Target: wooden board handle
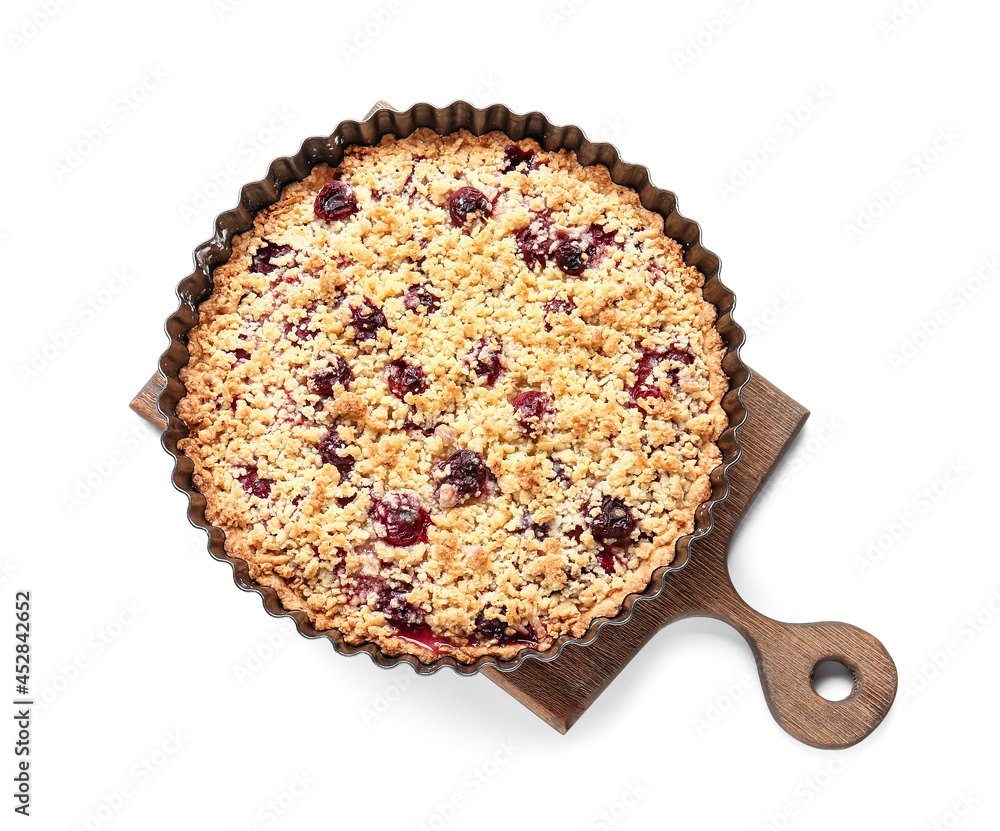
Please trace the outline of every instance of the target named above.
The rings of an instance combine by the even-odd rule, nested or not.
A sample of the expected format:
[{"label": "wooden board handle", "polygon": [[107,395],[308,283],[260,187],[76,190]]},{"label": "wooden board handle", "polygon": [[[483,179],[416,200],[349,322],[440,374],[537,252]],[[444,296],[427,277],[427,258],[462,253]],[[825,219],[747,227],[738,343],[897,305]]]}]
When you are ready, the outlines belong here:
[{"label": "wooden board handle", "polygon": [[[866,631],[843,622],[785,623],[764,616],[747,605],[733,586],[723,561],[706,557],[695,560],[678,574],[678,591],[683,609],[676,617],[703,615],[726,621],[746,638],[755,656],[766,701],[773,716],[785,731],[806,744],[825,749],[842,749],[854,745],[869,735],[882,721],[892,705],[897,690],[897,672],[894,662],[880,641]],[[830,701],[819,694],[812,685],[816,666],[827,661],[839,662],[848,668],[854,677],[852,692],[842,701]]]}]

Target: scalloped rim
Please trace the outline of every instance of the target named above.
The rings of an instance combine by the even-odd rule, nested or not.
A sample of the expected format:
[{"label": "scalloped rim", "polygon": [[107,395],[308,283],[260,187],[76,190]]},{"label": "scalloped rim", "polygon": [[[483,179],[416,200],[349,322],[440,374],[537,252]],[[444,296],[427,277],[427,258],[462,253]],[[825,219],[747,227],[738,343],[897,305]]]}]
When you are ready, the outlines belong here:
[{"label": "scalloped rim", "polygon": [[[270,164],[266,178],[242,186],[238,206],[217,216],[214,236],[194,249],[194,271],[177,285],[178,308],[164,324],[170,343],[158,362],[166,383],[156,406],[167,422],[160,443],[174,459],[172,477],[175,488],[188,496],[188,521],[209,533],[209,553],[216,559],[230,564],[237,587],[260,595],[266,611],[274,617],[291,617],[299,633],[308,639],[327,638],[338,653],[351,657],[365,652],[378,667],[389,669],[407,663],[420,675],[429,675],[447,667],[462,675],[475,675],[488,666],[505,673],[517,669],[525,660],[553,661],[571,644],[585,646],[593,642],[605,626],[620,626],[630,621],[635,605],[660,596],[667,587],[666,574],[684,568],[690,560],[691,546],[714,530],[714,508],[729,496],[729,469],[743,454],[737,433],[748,417],[742,393],[751,373],[739,356],[746,334],[732,318],[736,295],[719,280],[720,258],[701,245],[701,225],[679,214],[675,194],[652,185],[647,168],[623,161],[614,145],[590,141],[578,126],[556,126],[537,110],[520,116],[501,104],[479,109],[462,100],[441,109],[421,102],[402,112],[378,105],[364,121],[345,120],[328,136],[305,139],[296,155],[277,158]],[[727,347],[722,366],[731,383],[722,403],[730,423],[717,442],[723,452],[723,462],[711,472],[712,496],[695,510],[695,531],[677,541],[674,562],[655,570],[645,591],[627,596],[618,615],[595,619],[583,637],[562,636],[543,654],[527,648],[508,661],[486,656],[464,664],[447,655],[426,664],[411,654],[387,656],[373,643],[349,645],[339,630],[316,630],[304,612],[284,609],[274,589],[259,585],[250,578],[247,562],[225,553],[224,532],[205,518],[205,500],[192,483],[193,464],[176,447],[187,430],[174,411],[185,390],[178,375],[188,358],[186,336],[197,321],[198,307],[211,291],[213,270],[230,258],[232,237],[249,229],[257,212],[276,201],[285,185],[302,179],[319,163],[339,164],[346,146],[377,143],[385,135],[407,136],[420,127],[428,127],[442,135],[464,128],[477,135],[499,129],[515,140],[530,136],[549,151],[562,148],[575,151],[582,165],[605,164],[614,182],[637,191],[644,206],[664,217],[665,233],[683,244],[685,261],[705,274],[705,295],[718,311],[717,328]]]}]

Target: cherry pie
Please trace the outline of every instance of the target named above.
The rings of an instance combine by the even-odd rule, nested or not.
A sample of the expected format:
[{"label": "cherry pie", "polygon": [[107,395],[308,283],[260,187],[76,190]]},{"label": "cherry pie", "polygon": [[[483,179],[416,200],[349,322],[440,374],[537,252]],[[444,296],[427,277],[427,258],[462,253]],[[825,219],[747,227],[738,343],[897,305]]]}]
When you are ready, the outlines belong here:
[{"label": "cherry pie", "polygon": [[676,540],[692,531],[695,508],[710,496],[709,474],[722,460],[716,441],[727,424],[720,402],[728,387],[715,309],[702,295],[703,276],[683,262],[681,245],[663,234],[663,218],[642,208],[635,193],[614,184],[604,167],[582,167],[569,151],[547,152],[530,139],[513,143],[503,134],[440,136],[422,129],[406,139],[385,138],[377,147],[349,147],[338,169],[320,165],[256,217],[253,230],[234,239],[231,259],[214,273],[214,290],[189,338],[190,362],[180,375],[188,393],[177,409],[191,433],[179,446],[195,465],[194,483],[207,500],[207,518],[225,531],[227,552],[248,562],[253,579],[276,590],[285,608],[305,611],[317,629],[338,628],[350,643],[373,642],[390,656],[408,652],[427,662],[446,654],[466,663],[486,654],[508,659],[523,648],[544,650],[560,635],[581,636],[596,617],[614,615],[628,594],[645,589],[655,568],[672,562]]}]

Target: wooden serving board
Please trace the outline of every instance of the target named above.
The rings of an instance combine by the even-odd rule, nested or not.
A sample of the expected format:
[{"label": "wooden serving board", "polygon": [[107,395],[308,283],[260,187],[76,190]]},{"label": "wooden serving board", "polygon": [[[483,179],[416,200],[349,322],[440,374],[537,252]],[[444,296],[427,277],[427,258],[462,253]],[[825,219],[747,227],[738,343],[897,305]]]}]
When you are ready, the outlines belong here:
[{"label": "wooden serving board", "polygon": [[[837,622],[796,624],[773,621],[750,608],[733,587],[728,568],[728,548],[734,530],[806,421],[809,412],[755,372],[742,391],[749,417],[737,434],[744,453],[729,470],[730,494],[714,508],[714,530],[692,545],[688,565],[666,574],[663,594],[637,602],[627,623],[603,626],[595,641],[584,646],[569,643],[554,661],[527,660],[516,670],[503,672],[487,666],[482,673],[562,734],[570,728],[656,632],[673,621],[695,616],[713,617],[732,625],[744,636],[755,656],[767,704],[776,721],[792,736],[815,747],[831,749],[849,748],[869,735],[885,717],[895,697],[898,676],[892,659],[877,638],[849,624]],[[851,694],[841,701],[828,701],[813,689],[813,673],[818,663],[837,660],[851,671],[855,680]],[[157,409],[157,399],[165,383],[162,374],[155,374],[131,403],[132,409],[163,431],[167,423]]]}]

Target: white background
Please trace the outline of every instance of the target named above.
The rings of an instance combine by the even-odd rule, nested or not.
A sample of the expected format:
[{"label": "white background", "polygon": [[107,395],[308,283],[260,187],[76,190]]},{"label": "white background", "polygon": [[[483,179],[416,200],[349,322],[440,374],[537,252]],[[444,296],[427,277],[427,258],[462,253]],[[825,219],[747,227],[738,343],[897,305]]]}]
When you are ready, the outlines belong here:
[{"label": "white background", "polygon": [[[0,223],[4,284],[2,639],[2,701],[13,700],[13,593],[33,592],[33,696],[48,703],[34,713],[32,816],[4,828],[555,828],[996,828],[1000,822],[997,707],[1000,585],[994,522],[995,322],[1000,125],[996,39],[1000,7],[985,0],[879,2],[515,2],[173,2],[7,0],[0,15],[4,181]],[[190,271],[190,251],[211,234],[214,215],[236,204],[239,185],[262,177],[270,160],[368,110],[378,97],[396,104],[500,101],[609,139],[679,197],[682,212],[698,221],[740,302],[737,317],[751,333],[744,358],[814,413],[775,485],[752,512],[733,546],[733,579],[750,603],[779,620],[848,620],[881,638],[899,665],[901,693],[885,723],[864,743],[839,755],[798,744],[771,720],[747,645],[722,623],[694,620],[670,626],[653,641],[566,736],[559,735],[485,679],[379,671],[365,656],[351,661],[266,615],[257,596],[241,593],[189,523],[155,433],[126,408],[166,345],[161,323],[175,307],[174,285]],[[12,817],[13,720],[2,717],[3,815]]]}]

